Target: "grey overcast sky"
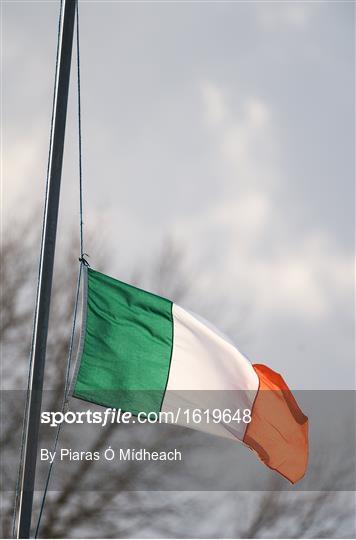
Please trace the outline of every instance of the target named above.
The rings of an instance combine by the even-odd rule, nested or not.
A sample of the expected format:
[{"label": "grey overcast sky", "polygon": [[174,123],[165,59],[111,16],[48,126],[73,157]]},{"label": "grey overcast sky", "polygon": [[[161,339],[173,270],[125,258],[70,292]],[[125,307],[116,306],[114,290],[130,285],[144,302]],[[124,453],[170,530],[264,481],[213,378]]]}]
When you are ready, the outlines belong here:
[{"label": "grey overcast sky", "polygon": [[[355,383],[354,350],[354,120],[355,30],[353,2],[134,2],[80,1],[85,222],[87,230],[95,231],[96,240],[109,243],[118,260],[131,265],[157,252],[164,238],[171,235],[180,243],[198,274],[200,294],[220,299],[220,312],[227,304],[230,316],[229,332],[236,340],[242,334],[230,315],[247,309],[246,335],[238,344],[253,362],[266,363],[283,374],[292,388],[352,388]],[[4,174],[2,207],[5,226],[40,203],[43,197],[50,121],[59,1],[3,1],[3,81],[2,85]],[[72,75],[61,204],[60,237],[68,223],[75,224],[78,212],[77,135],[75,70]],[[111,266],[111,274],[119,278],[115,257]],[[201,313],[217,324],[213,313]],[[88,246],[94,264],[100,262]]]}]

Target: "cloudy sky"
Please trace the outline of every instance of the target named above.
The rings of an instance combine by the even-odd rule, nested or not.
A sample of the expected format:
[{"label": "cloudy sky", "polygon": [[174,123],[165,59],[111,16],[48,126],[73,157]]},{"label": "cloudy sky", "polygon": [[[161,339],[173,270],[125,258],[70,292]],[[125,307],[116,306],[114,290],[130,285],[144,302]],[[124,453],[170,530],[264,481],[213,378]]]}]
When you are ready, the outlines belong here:
[{"label": "cloudy sky", "polygon": [[[132,2],[80,1],[85,224],[88,230],[95,231],[96,241],[108,243],[113,251],[112,275],[119,277],[116,262],[124,259],[131,268],[144,257],[155,256],[166,236],[171,236],[183,247],[190,265],[197,270],[200,295],[210,296],[229,312],[229,322],[222,323],[254,362],[266,363],[283,374],[292,388],[352,388],[355,382],[353,309],[354,215],[354,2]],[[3,2],[3,129],[4,143],[3,224],[12,224],[12,219],[39,205],[44,192],[59,2]],[[68,224],[76,223],[78,211],[77,134],[75,71],[72,73],[61,204],[60,237]],[[88,247],[94,266],[100,257]],[[216,323],[213,313],[202,313]]]}]

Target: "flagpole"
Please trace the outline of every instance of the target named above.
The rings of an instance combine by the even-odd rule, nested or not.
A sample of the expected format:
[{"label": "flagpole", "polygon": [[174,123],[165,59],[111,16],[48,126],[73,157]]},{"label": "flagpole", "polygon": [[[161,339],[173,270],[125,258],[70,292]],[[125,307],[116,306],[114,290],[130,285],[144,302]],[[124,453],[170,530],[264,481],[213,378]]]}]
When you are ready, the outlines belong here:
[{"label": "flagpole", "polygon": [[19,514],[17,538],[30,538],[32,510],[36,468],[44,373],[53,272],[62,168],[66,121],[73,38],[76,4],[76,0],[62,0],[55,88],[53,117],[49,159],[49,168],[48,187],[45,204],[44,224],[39,275],[39,283],[37,295],[37,308],[35,316],[35,324],[31,357],[31,365],[28,414],[25,420],[25,433],[24,462],[21,479],[20,489]]}]

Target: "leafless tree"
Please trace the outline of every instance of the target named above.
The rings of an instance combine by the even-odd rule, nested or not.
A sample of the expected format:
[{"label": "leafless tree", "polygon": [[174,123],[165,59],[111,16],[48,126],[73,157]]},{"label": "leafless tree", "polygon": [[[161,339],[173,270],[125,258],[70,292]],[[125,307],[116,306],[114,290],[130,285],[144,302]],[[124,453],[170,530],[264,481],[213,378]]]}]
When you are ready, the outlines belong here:
[{"label": "leafless tree", "polygon": [[[79,488],[91,476],[90,461],[80,461],[65,481],[60,491],[49,490],[39,536],[46,538],[81,537],[223,537],[256,538],[265,537],[310,538],[351,536],[356,532],[352,514],[355,510],[354,493],[335,492],[341,479],[328,475],[329,483],[322,492],[282,492],[280,483],[271,484],[270,491],[237,493],[159,492],[151,479],[144,492],[130,490],[138,470],[128,465],[123,473],[105,478],[108,488],[105,492],[96,490],[84,491]],[[1,289],[2,315],[1,319],[2,387],[10,390],[26,388],[27,365],[31,340],[36,270],[36,239],[31,239],[30,228],[27,223],[12,228],[15,234],[7,234],[2,245]],[[72,320],[78,253],[76,242],[70,239],[57,259],[54,283],[45,384],[50,391],[49,410],[58,410],[62,398],[70,329]],[[2,492],[2,537],[10,537],[16,471],[15,466],[18,460],[24,401],[24,392],[20,392],[21,399],[13,399],[5,411],[1,429],[1,445],[3,456],[1,467],[2,484],[11,488]],[[185,300],[193,276],[180,265],[182,258],[173,244],[168,242],[152,264],[144,266],[145,270],[131,273],[131,280],[140,285],[147,284],[153,290],[177,301]],[[92,452],[103,449],[113,435],[113,426],[94,438],[90,448]],[[165,448],[168,442],[158,429],[152,446]],[[38,515],[41,493],[35,493],[34,516]],[[130,440],[135,441],[136,430],[131,428]],[[350,467],[345,467],[345,474],[350,474]],[[177,438],[183,436],[177,429]]]},{"label": "leafless tree", "polygon": [[[8,401],[1,431],[1,445],[3,456],[1,467],[2,486],[14,486],[15,470],[7,461],[10,453],[19,448],[23,413],[26,375],[31,339],[36,272],[35,241],[31,241],[30,230],[27,223],[12,228],[15,233],[6,236],[2,246],[2,262],[1,281],[2,303],[1,331],[2,339],[2,372],[3,390],[9,394],[17,389],[16,398],[3,397],[3,401]],[[124,475],[107,479],[108,491],[85,493],[78,491],[78,486],[90,473],[90,462],[81,461],[60,492],[49,491],[41,528],[41,536],[48,538],[69,536],[69,532],[84,524],[87,536],[91,530],[100,536],[114,537],[127,536],[153,512],[166,518],[175,509],[165,496],[146,499],[145,504],[137,503],[140,493],[127,491],[136,471],[128,466]],[[56,267],[53,287],[45,380],[45,388],[50,391],[45,395],[50,397],[47,407],[51,410],[59,410],[63,394],[68,342],[72,321],[78,254],[76,242],[70,240]],[[173,247],[168,243],[155,264],[162,264],[156,288],[179,300],[184,296],[186,278],[178,265],[176,276],[179,281],[170,292],[165,274],[171,270],[169,261],[174,257]],[[2,493],[2,535],[8,538],[11,534],[13,495],[6,491]],[[90,450],[94,452],[102,449],[112,436],[115,425],[111,425],[107,430],[101,432],[92,443]],[[119,499],[119,505],[114,520],[100,517],[115,499]],[[153,443],[163,449],[168,442],[158,437]],[[36,492],[34,514],[38,515],[40,494]],[[161,530],[166,530],[162,520]],[[137,279],[134,272],[131,281]],[[138,514],[136,504],[141,507]],[[146,277],[152,277],[146,271]]]}]

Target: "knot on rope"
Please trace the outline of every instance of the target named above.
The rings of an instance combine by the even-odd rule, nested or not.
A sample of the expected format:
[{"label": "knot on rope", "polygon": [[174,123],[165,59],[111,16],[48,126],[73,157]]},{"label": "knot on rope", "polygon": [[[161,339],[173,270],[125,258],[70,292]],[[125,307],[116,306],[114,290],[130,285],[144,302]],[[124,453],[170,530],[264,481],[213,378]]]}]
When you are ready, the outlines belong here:
[{"label": "knot on rope", "polygon": [[89,257],[90,256],[86,253],[82,253],[81,257],[78,258],[79,262],[81,262],[84,266],[89,267],[90,267],[90,265],[88,261],[87,261],[85,257]]}]

